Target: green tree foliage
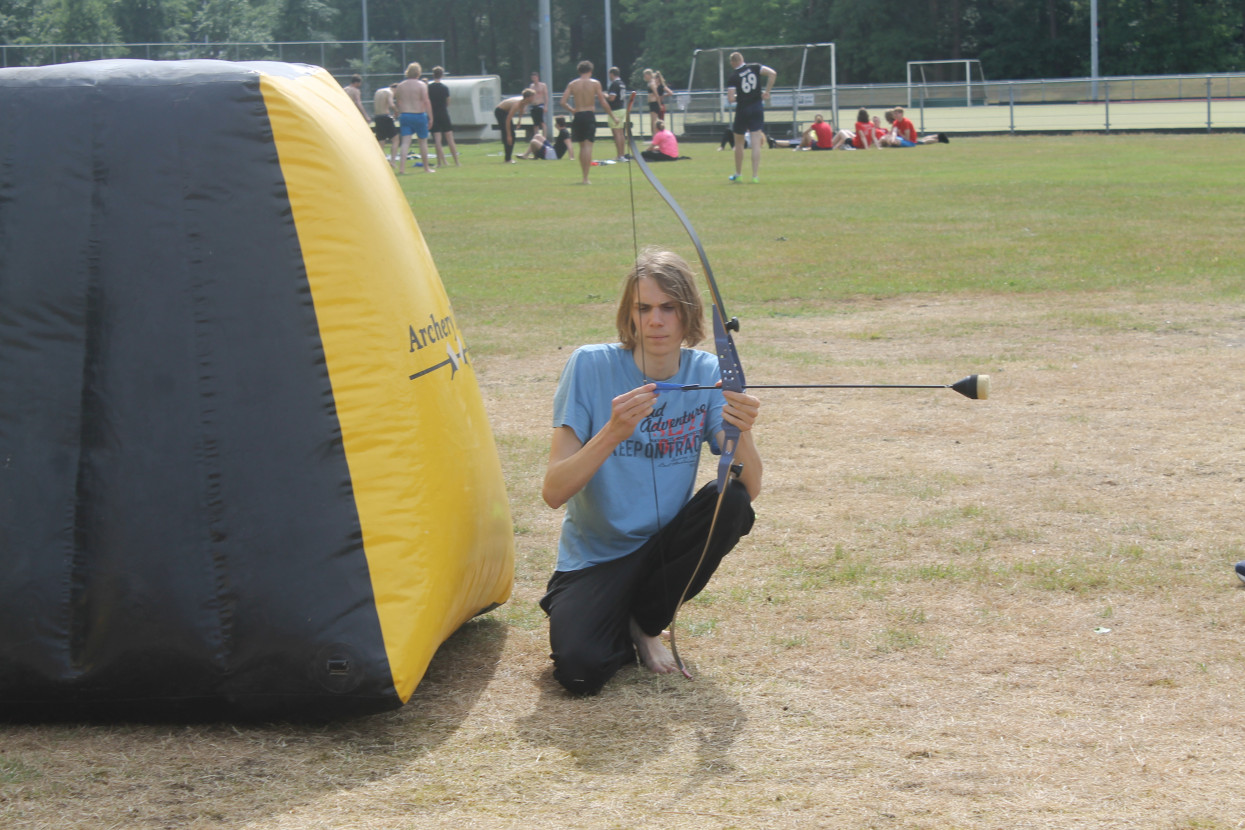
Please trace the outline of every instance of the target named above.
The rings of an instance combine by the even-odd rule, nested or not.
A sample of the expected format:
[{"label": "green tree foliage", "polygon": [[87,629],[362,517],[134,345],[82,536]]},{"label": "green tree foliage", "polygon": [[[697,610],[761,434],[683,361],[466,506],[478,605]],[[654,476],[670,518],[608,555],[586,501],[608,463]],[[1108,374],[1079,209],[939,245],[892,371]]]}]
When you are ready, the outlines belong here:
[{"label": "green tree foliage", "polygon": [[279,0],[273,30],[273,38],[280,41],[305,41],[334,40],[330,24],[339,16],[340,10],[325,0]]},{"label": "green tree foliage", "polygon": [[[189,41],[216,43],[270,41],[277,16],[276,3],[271,0],[198,0],[187,31]],[[228,57],[227,53],[222,53],[220,57]]]},{"label": "green tree foliage", "polygon": [[119,41],[120,31],[112,15],[112,10],[106,0],[41,0],[34,5],[34,13],[31,23],[30,41],[36,43],[55,43],[78,44],[113,43]]},{"label": "green tree foliage", "polygon": [[128,43],[178,42],[185,39],[189,17],[189,0],[115,0],[113,7],[114,19],[120,31],[121,41]]},{"label": "green tree foliage", "polygon": [[[891,83],[903,81],[906,61],[978,57],[989,79],[1086,76],[1090,71],[1089,0],[612,0],[614,60],[634,85],[644,67],[660,68],[672,85],[683,83],[695,49],[831,41],[836,44],[840,83]],[[0,0],[0,43],[24,43],[196,41],[359,40],[362,34],[361,0]],[[1100,73],[1107,75],[1225,72],[1245,70],[1245,7],[1240,0],[1100,0]],[[538,0],[371,0],[367,12],[371,40],[444,39],[447,70],[453,74],[496,73],[507,92],[520,90],[539,63]],[[594,61],[598,77],[605,77],[605,29],[602,0],[551,0],[555,77],[544,80],[558,94],[582,58]],[[377,59],[399,64],[403,56],[377,48]],[[794,82],[793,72],[784,72],[780,83]]]},{"label": "green tree foliage", "polygon": [[964,56],[979,58],[992,79],[1013,79],[1085,76],[1090,74],[1088,4],[1082,9],[1072,0],[1047,0],[1037,3],[1027,0],[999,0],[991,3],[979,3],[974,6],[975,12],[966,29],[973,45]]},{"label": "green tree foliage", "polygon": [[[834,41],[837,49],[839,81],[843,83],[890,83],[902,81],[907,60],[979,58],[989,78],[1008,79],[1085,76],[1090,72],[1089,0],[806,0],[620,0],[629,21],[643,27],[644,34],[637,60],[641,65],[685,66],[694,50],[737,45]],[[1245,70],[1245,7],[1237,0],[1101,0],[1100,72],[1104,74],[1142,74],[1224,72]]]}]

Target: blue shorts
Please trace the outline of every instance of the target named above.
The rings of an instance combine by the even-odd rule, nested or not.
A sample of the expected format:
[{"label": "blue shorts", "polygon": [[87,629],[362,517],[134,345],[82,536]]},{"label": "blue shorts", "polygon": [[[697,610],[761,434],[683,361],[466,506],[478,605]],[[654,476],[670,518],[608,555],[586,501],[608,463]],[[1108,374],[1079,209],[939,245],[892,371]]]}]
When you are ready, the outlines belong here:
[{"label": "blue shorts", "polygon": [[425,139],[429,136],[428,118],[426,113],[408,113],[404,112],[400,114],[400,127],[402,136],[414,135],[421,139]]},{"label": "blue shorts", "polygon": [[733,132],[738,135],[764,130],[764,111],[763,102],[758,101],[752,104],[742,106],[737,109],[733,128]]}]

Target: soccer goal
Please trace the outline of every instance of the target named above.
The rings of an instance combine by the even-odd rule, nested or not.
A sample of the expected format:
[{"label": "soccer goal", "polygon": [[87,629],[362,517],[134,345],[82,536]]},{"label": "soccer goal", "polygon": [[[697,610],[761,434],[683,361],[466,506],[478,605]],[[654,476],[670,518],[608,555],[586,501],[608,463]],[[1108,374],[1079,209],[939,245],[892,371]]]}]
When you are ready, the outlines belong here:
[{"label": "soccer goal", "polygon": [[759,63],[775,70],[777,76],[767,109],[767,132],[773,132],[770,138],[799,137],[801,121],[811,121],[813,112],[829,112],[837,125],[837,86],[835,43],[808,43],[804,44],[727,46],[695,50],[692,57],[687,94],[680,104],[686,115],[685,132],[698,126],[720,129],[733,121],[728,108],[725,82],[732,72],[728,57],[733,52],[739,52],[747,63]]},{"label": "soccer goal", "polygon": [[961,106],[986,105],[985,79],[980,60],[974,59],[957,59],[955,60],[908,61],[907,68],[908,107],[919,106]]}]

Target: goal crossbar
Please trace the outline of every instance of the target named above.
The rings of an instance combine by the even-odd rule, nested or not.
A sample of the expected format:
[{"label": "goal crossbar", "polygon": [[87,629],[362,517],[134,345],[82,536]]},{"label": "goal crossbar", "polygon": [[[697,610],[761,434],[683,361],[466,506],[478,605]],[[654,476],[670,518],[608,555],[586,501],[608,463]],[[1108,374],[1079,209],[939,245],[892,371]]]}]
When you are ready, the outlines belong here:
[{"label": "goal crossbar", "polygon": [[[945,59],[933,60],[908,61],[906,67],[908,102],[909,107],[913,107],[913,86],[923,89],[932,85],[955,88],[964,85],[965,106],[971,107],[973,103],[972,95],[974,82],[984,85],[984,73],[979,59]],[[925,68],[932,66],[949,66],[963,67],[963,79],[930,81],[926,77]],[[919,73],[919,80],[914,84],[913,75],[914,67]],[[974,79],[972,70],[975,64],[978,78]]]}]

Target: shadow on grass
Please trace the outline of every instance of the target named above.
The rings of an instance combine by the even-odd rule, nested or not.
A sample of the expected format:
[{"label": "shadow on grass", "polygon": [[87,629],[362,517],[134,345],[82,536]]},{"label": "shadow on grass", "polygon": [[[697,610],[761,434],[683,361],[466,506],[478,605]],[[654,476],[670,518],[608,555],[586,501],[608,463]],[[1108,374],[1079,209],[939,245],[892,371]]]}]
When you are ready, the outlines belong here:
[{"label": "shadow on grass", "polygon": [[516,721],[517,736],[538,747],[551,747],[564,753],[584,771],[608,775],[631,775],[647,773],[668,754],[693,740],[697,760],[686,785],[691,790],[704,781],[733,771],[732,748],[748,720],[744,708],[710,679],[702,676],[690,682],[680,676],[654,676],[638,666],[623,669],[597,697],[579,698],[568,695],[547,670],[539,680],[540,692],[534,711]]},{"label": "shadow on grass", "polygon": [[240,827],[263,816],[278,815],[336,792],[352,789],[391,776],[449,739],[472,711],[492,677],[506,641],[507,626],[487,616],[467,623],[441,646],[410,701],[400,710],[347,721],[315,724],[253,724],[221,723],[185,725],[114,724],[0,725],[0,826],[21,826],[25,820],[40,826],[156,828],[189,826]]}]

